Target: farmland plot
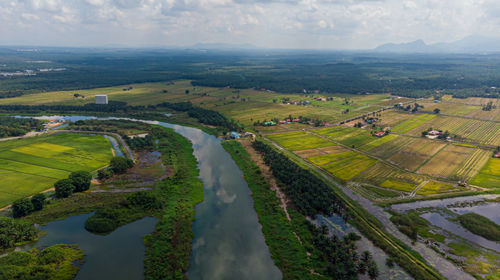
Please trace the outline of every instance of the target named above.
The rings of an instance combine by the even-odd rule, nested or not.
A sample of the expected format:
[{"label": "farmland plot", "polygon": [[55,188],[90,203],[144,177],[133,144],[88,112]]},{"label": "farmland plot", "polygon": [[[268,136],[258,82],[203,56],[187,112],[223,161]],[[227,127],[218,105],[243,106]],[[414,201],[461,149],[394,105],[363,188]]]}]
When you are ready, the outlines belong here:
[{"label": "farmland plot", "polygon": [[67,177],[71,172],[80,170],[91,171],[107,165],[112,156],[111,146],[107,139],[101,136],[70,134],[60,134],[58,135],[36,137],[10,141],[0,142],[0,175],[2,179],[0,183],[0,207],[4,206],[19,198],[31,195],[50,188],[55,181]]},{"label": "farmland plot", "polygon": [[450,144],[436,155],[423,166],[419,170],[420,173],[423,173],[438,177],[447,177],[453,174],[454,171],[474,152],[474,148],[467,147],[455,145]]},{"label": "farmland plot", "polygon": [[414,171],[427,160],[444,147],[446,144],[439,141],[432,141],[427,139],[421,138],[423,139],[416,139],[412,144],[407,146],[403,149],[389,158],[389,162],[390,161],[402,167],[411,171]]},{"label": "farmland plot", "polygon": [[265,136],[282,146],[286,149],[292,151],[311,149],[330,146],[334,146],[332,143],[319,137],[310,134],[303,131],[298,131],[294,132],[290,132],[275,134],[270,134]]},{"label": "farmland plot", "polygon": [[491,151],[487,150],[480,149],[476,149],[462,164],[454,173],[452,176],[459,180],[463,180],[468,181],[473,178],[486,163],[491,156]]},{"label": "farmland plot", "polygon": [[396,153],[404,149],[408,146],[409,146],[417,140],[414,138],[403,136],[399,136],[370,150],[369,153],[375,156],[380,157],[386,159],[390,157]]},{"label": "farmland plot", "polygon": [[428,122],[436,117],[436,115],[428,114],[419,114],[408,120],[402,122],[393,127],[391,130],[392,131],[400,133],[405,133],[409,131],[422,125],[423,124]]},{"label": "farmland plot", "polygon": [[479,173],[472,179],[471,183],[479,186],[491,188],[496,188],[500,187],[500,159],[490,157],[488,161],[484,167],[480,169]]}]

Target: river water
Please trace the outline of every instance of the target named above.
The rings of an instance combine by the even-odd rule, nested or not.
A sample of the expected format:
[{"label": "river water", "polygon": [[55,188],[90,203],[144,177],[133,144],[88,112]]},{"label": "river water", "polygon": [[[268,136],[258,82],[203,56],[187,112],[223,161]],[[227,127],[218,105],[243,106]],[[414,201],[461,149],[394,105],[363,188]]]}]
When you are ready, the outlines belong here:
[{"label": "river water", "polygon": [[[204,186],[204,201],[195,207],[195,221],[193,225],[194,238],[188,275],[190,279],[281,279],[282,275],[280,270],[275,266],[265,240],[254,208],[250,191],[241,171],[229,155],[223,148],[219,139],[198,129],[160,122],[125,119],[164,126],[171,128],[192,142],[195,156],[198,161],[200,176]],[[59,221],[48,224],[44,229],[48,231],[47,237],[55,240],[59,243],[81,243],[76,241],[72,242],[67,242],[66,236],[73,234],[56,227],[59,223],[72,223],[75,217],[71,217],[63,221]],[[81,247],[88,256],[87,260],[78,276],[85,274],[87,270],[92,271],[97,275],[101,274],[98,264],[92,260],[96,257],[88,253],[104,245],[96,241],[95,246]],[[102,118],[79,116],[64,116],[64,120],[73,121],[91,119],[107,120],[116,118]],[[142,277],[114,277],[109,279],[141,279]],[[129,264],[130,267],[142,267],[142,263]],[[84,231],[82,223],[73,225]],[[41,240],[34,246],[47,245]],[[136,228],[132,223],[122,228]],[[104,259],[99,263],[108,263],[112,260]],[[111,249],[120,252],[121,248],[115,247]],[[144,234],[137,233],[136,237]],[[142,256],[142,252],[135,252]],[[121,253],[130,257],[132,255]],[[145,233],[153,231],[149,229]],[[97,236],[95,240],[103,236]],[[68,226],[61,226],[64,229]]]}]

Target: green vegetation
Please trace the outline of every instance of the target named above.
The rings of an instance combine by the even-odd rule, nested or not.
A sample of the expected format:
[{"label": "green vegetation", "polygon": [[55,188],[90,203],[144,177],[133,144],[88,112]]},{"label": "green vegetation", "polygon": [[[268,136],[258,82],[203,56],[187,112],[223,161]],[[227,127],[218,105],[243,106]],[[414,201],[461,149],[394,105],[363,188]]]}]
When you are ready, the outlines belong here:
[{"label": "green vegetation", "polygon": [[77,245],[55,245],[42,249],[33,249],[28,252],[20,251],[13,252],[4,257],[0,257],[0,279],[4,280],[13,279],[43,279],[66,280],[74,279],[79,269],[78,263],[83,261],[84,255]]},{"label": "green vegetation", "polygon": [[471,184],[492,188],[498,188],[500,185],[500,158],[489,158],[485,166],[481,169],[480,169],[478,174],[472,179]]},{"label": "green vegetation", "polygon": [[442,242],[444,241],[444,236],[431,234],[429,231],[429,225],[430,225],[428,221],[421,217],[420,217],[418,213],[414,211],[411,211],[405,214],[399,213],[394,213],[390,220],[397,226],[400,231],[415,241],[417,239],[417,235],[420,235],[425,238],[434,238]]},{"label": "green vegetation", "polygon": [[36,119],[32,119],[5,117],[0,117],[0,138],[7,137],[21,136],[33,130],[39,130],[43,129],[42,121]]},{"label": "green vegetation", "polygon": [[109,167],[111,171],[115,174],[119,174],[123,173],[128,169],[134,166],[133,160],[122,157],[113,157],[110,162]]},{"label": "green vegetation", "polygon": [[125,200],[121,203],[121,207],[104,208],[98,210],[90,217],[85,221],[85,228],[89,231],[94,233],[105,234],[110,233],[120,226],[130,223],[146,216],[153,216],[158,214],[158,210],[162,208],[161,202],[158,199],[154,193],[144,191],[140,191],[127,196]]},{"label": "green vegetation", "polygon": [[0,251],[11,248],[21,243],[29,242],[37,238],[37,233],[36,229],[31,222],[27,221],[19,220],[6,217],[0,217]]},{"label": "green vegetation", "polygon": [[69,134],[59,134],[0,142],[0,176],[2,180],[0,184],[2,195],[0,199],[0,207],[6,206],[17,199],[35,194],[50,188],[56,181],[68,177],[72,171],[92,171],[107,165],[111,157],[111,146],[107,139],[101,136]]},{"label": "green vegetation", "polygon": [[[159,144],[159,151],[163,154],[162,158],[165,165],[172,166],[174,170],[174,175],[162,181],[157,184],[157,196],[163,205],[163,209],[159,215],[160,219],[156,226],[155,231],[144,238],[146,246],[145,271],[146,279],[178,279],[183,277],[189,266],[189,259],[193,237],[192,224],[194,217],[194,206],[203,200],[203,188],[202,183],[198,178],[197,162],[194,156],[191,144],[188,140],[176,133],[172,129],[162,128],[162,134],[158,136]],[[168,263],[164,259],[168,257]]]},{"label": "green vegetation", "polygon": [[69,177],[70,181],[71,179],[71,184],[75,187],[74,192],[80,192],[85,191],[89,189],[91,184],[92,176],[89,171],[79,171],[75,172],[72,172]]},{"label": "green vegetation", "polygon": [[75,189],[75,187],[70,179],[64,179],[57,181],[54,185],[55,190],[55,194],[57,198],[64,198],[68,197],[72,195]]},{"label": "green vegetation", "polygon": [[316,136],[307,133],[302,131],[294,132],[276,134],[270,134],[265,136],[271,139],[288,150],[294,151],[307,149],[318,148],[322,147],[333,146],[334,144],[328,141]]},{"label": "green vegetation", "polygon": [[500,225],[497,224],[485,217],[475,213],[467,213],[462,215],[458,216],[458,220],[461,225],[473,233],[481,236],[487,239],[494,241],[500,241]]}]

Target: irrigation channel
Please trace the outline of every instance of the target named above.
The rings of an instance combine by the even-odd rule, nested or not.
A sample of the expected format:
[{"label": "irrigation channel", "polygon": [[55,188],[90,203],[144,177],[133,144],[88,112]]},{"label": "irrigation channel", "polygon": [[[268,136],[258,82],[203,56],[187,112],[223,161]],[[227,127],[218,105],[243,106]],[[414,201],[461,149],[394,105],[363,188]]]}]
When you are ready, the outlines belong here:
[{"label": "irrigation channel", "polygon": [[[61,118],[67,121],[73,121],[90,119],[103,120],[117,119],[143,122],[171,128],[191,141],[200,171],[200,177],[204,186],[204,201],[196,206],[193,228],[194,236],[188,278],[194,279],[282,279],[282,274],[274,264],[267,246],[254,208],[250,191],[241,171],[221,144],[221,140],[198,129],[161,122],[119,118],[100,118],[84,116],[66,116]],[[62,243],[77,244],[81,241],[87,242],[81,246],[86,256],[81,272],[77,274],[77,279],[140,279],[144,276],[116,278],[120,271],[142,272],[144,253],[136,248],[134,253],[123,252],[129,245],[125,241],[121,246],[107,247],[101,243],[106,241],[101,235],[94,238],[77,239],[78,235],[69,230],[75,226],[75,231],[85,231],[83,224],[87,216],[82,215],[50,223],[42,229],[49,233],[32,246]],[[120,228],[109,236],[109,241],[114,242],[113,236],[123,231],[127,233],[135,232],[135,240],[140,242],[143,235],[152,232],[155,223],[150,219],[144,219]],[[114,250],[132,260],[126,263],[115,263],[110,257],[103,261],[97,261],[99,254],[92,253],[103,250]],[[87,278],[86,271],[92,271],[92,278]],[[149,227],[141,223],[153,223]]]}]

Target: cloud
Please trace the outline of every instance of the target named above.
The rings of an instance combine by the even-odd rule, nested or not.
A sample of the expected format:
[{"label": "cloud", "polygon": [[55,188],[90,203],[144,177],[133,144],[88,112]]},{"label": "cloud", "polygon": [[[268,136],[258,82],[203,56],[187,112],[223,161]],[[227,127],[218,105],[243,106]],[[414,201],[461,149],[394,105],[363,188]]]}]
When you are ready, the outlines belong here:
[{"label": "cloud", "polygon": [[190,45],[201,42],[251,43],[265,47],[294,48],[370,48],[382,43],[407,41],[422,39],[429,43],[440,41],[451,41],[473,34],[481,35],[496,34],[500,24],[498,17],[500,6],[495,0],[472,0],[466,1],[444,0],[249,0],[6,0],[0,2],[0,15],[2,19],[0,44],[8,44],[93,46],[115,44],[134,46],[157,46]]}]

